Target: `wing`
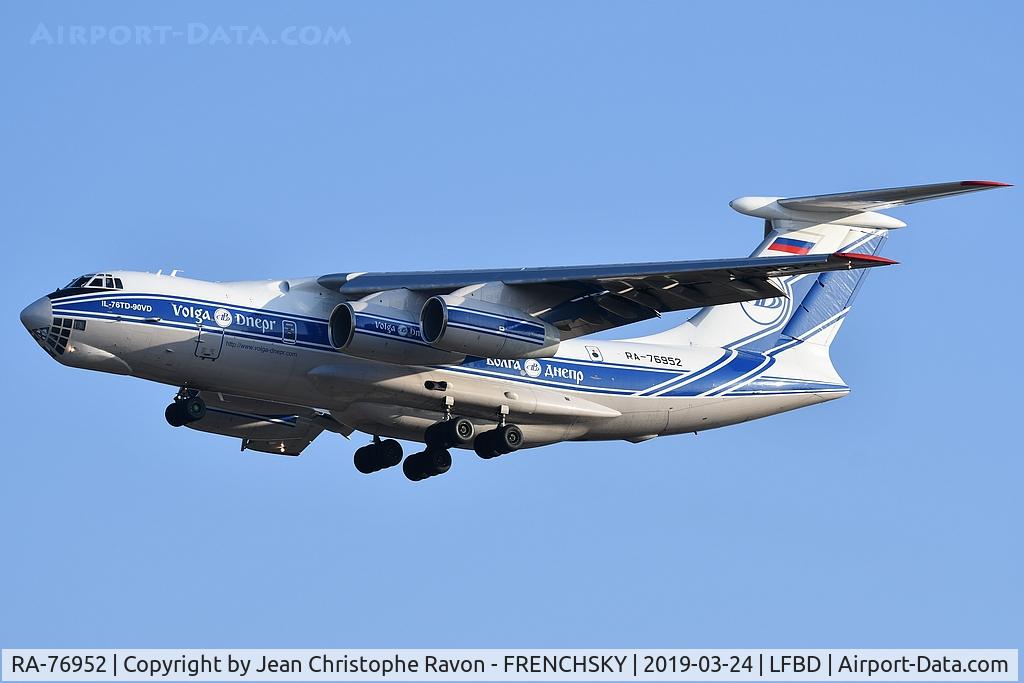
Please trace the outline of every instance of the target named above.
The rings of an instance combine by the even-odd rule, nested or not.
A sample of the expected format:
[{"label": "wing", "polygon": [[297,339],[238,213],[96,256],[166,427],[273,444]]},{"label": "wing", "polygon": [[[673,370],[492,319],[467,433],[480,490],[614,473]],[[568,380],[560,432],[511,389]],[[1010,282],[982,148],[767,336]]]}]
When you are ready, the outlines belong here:
[{"label": "wing", "polygon": [[242,440],[242,450],[252,450],[281,455],[297,456],[324,430],[334,431],[347,436],[352,433],[352,429],[335,421],[329,414],[307,408],[204,391],[199,393],[206,404],[206,416],[186,426],[201,431],[235,437]]},{"label": "wing", "polygon": [[464,287],[497,283],[517,290],[530,305],[525,307],[527,312],[557,327],[564,340],[658,316],[663,313],[715,305],[786,296],[769,280],[774,277],[888,265],[896,262],[873,256],[837,253],[833,254],[582,266],[481,270],[427,271],[399,273],[345,273],[326,275],[318,279],[319,284],[353,299],[389,290],[407,289],[429,295],[451,293]]},{"label": "wing", "polygon": [[855,212],[876,211],[932,199],[1009,186],[1004,182],[969,180],[961,181],[831,194],[779,199],[778,204],[786,209],[812,211],[841,212]]}]

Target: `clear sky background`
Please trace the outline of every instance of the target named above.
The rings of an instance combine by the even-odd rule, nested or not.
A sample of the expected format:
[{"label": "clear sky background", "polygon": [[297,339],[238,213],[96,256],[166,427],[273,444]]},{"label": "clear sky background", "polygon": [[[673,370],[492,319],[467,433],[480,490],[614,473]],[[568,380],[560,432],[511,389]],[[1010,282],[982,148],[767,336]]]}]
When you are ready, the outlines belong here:
[{"label": "clear sky background", "polygon": [[[351,454],[365,439],[324,434],[298,460],[238,452],[238,441],[166,426],[162,413],[174,390],[144,381],[63,368],[43,354],[17,321],[20,308],[78,274],[104,268],[182,269],[192,277],[223,280],[285,277],[351,271],[574,264],[747,255],[762,235],[760,222],[731,212],[726,202],[742,194],[797,195],[971,178],[1021,182],[1021,3],[279,3],[3,3],[0,7],[1,214],[7,255],[2,308],[5,446],[0,458],[0,646],[609,646],[1024,646],[1019,338],[1021,188],[916,205],[893,213],[911,225],[891,239],[885,253],[903,264],[872,273],[832,352],[853,393],[843,400],[740,426],[643,443],[563,444],[486,461],[463,451],[448,474],[414,486],[397,469],[366,478],[353,470]],[[350,42],[324,46],[194,45],[30,45],[41,22],[54,37],[60,25],[260,26],[270,39],[289,26],[345,27]]]}]

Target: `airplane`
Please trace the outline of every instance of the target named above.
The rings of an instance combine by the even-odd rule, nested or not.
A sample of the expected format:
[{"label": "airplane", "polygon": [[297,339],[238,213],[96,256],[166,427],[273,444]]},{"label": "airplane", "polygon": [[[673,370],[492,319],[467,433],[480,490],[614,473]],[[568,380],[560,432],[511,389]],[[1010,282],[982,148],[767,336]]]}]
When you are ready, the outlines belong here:
[{"label": "airplane", "polygon": [[[922,201],[1009,186],[994,181],[962,181],[801,197],[740,197],[729,204],[737,212],[764,220],[764,237],[749,258],[557,267],[405,272],[350,272],[272,281],[211,282],[170,275],[111,270],[83,275],[25,307],[19,318],[41,347],[62,365],[142,378],[179,388],[164,414],[169,425],[240,438],[242,449],[297,457],[324,430],[348,436],[359,430],[372,438],[353,455],[356,469],[366,475],[401,464],[405,477],[416,482],[450,471],[453,449],[471,449],[483,459],[564,441],[622,440],[634,443],[745,422],[847,396],[849,388],[834,368],[829,350],[869,269],[897,263],[878,254],[889,233],[907,224],[879,211]],[[696,310],[692,317],[663,332],[619,341],[588,338],[595,333],[685,310]],[[423,443],[423,449],[404,458],[400,439]]]}]

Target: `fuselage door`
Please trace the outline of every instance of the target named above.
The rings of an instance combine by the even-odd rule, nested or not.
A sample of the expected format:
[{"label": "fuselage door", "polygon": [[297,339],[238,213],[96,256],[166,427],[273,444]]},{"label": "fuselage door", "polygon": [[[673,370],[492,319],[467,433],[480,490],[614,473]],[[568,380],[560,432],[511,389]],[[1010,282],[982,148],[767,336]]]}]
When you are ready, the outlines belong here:
[{"label": "fuselage door", "polygon": [[282,341],[287,344],[294,344],[297,340],[297,327],[295,322],[291,320],[282,320]]},{"label": "fuselage door", "polygon": [[199,359],[216,360],[219,356],[223,347],[224,339],[224,329],[215,325],[204,326],[202,321],[197,321],[198,333],[197,333],[195,354]]}]

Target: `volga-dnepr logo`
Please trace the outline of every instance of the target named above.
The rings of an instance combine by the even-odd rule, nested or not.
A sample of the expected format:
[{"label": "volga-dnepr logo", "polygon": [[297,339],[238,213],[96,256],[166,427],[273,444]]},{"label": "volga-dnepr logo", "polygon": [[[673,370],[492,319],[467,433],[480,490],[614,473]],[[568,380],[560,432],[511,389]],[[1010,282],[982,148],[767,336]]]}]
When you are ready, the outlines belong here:
[{"label": "volga-dnepr logo", "polygon": [[227,310],[223,308],[219,308],[215,310],[213,318],[216,325],[222,328],[228,328],[232,323],[232,314]]},{"label": "volga-dnepr logo", "polygon": [[278,320],[254,314],[239,312],[233,313],[225,308],[217,308],[212,311],[204,306],[198,305],[171,303],[171,307],[175,317],[187,320],[193,320],[198,324],[204,326],[211,322],[224,330],[233,325],[242,330],[265,334],[278,334]]},{"label": "volga-dnepr logo", "polygon": [[767,327],[780,322],[790,308],[789,303],[793,297],[793,284],[795,277],[777,279],[774,283],[780,286],[787,296],[783,297],[740,302],[740,308],[750,320],[759,325]]},{"label": "volga-dnepr logo", "polygon": [[516,359],[500,359],[486,358],[485,366],[515,371],[521,376],[526,376],[533,378],[543,377],[555,380],[568,380],[578,385],[584,382],[584,374],[581,370],[550,361],[542,363],[535,359],[520,360]]},{"label": "volga-dnepr logo", "polygon": [[535,378],[541,375],[542,371],[542,365],[535,359],[529,359],[524,362],[523,369],[526,375]]},{"label": "volga-dnepr logo", "polygon": [[745,301],[741,303],[741,308],[752,321],[760,325],[765,326],[771,325],[779,321],[785,310],[785,299],[781,298],[765,299],[753,301]]}]

